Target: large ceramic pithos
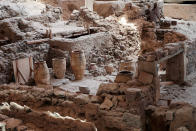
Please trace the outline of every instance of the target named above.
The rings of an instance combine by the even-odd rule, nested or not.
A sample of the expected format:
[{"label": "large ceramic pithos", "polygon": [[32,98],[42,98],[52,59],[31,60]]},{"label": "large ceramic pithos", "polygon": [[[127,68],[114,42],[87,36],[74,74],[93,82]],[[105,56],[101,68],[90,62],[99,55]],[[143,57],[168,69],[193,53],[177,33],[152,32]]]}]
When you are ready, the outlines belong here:
[{"label": "large ceramic pithos", "polygon": [[83,51],[72,51],[71,54],[71,62],[70,60],[72,70],[74,74],[76,80],[82,80],[84,76],[84,72],[86,68],[86,59]]},{"label": "large ceramic pithos", "polygon": [[126,71],[122,71],[118,73],[115,80],[116,83],[126,83],[130,80],[132,80],[133,74],[132,72]]},{"label": "large ceramic pithos", "polygon": [[36,85],[49,85],[50,83],[50,75],[49,70],[45,61],[40,61],[42,62],[38,62],[34,64],[34,78]]},{"label": "large ceramic pithos", "polygon": [[52,63],[54,74],[57,79],[63,79],[65,77],[66,67],[66,59],[64,58],[54,58],[53,60],[52,58]]}]

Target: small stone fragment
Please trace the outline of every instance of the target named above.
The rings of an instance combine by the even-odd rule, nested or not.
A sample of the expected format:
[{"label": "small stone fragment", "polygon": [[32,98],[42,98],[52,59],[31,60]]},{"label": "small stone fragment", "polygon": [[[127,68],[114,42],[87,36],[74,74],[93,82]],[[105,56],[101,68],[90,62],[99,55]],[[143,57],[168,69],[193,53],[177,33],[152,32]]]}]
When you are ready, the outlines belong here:
[{"label": "small stone fragment", "polygon": [[5,120],[6,124],[6,128],[9,129],[13,130],[15,128],[22,124],[22,121],[18,119],[10,118]]},{"label": "small stone fragment", "polygon": [[79,87],[80,92],[84,94],[89,94],[90,93],[90,89],[87,87]]},{"label": "small stone fragment", "polygon": [[113,74],[111,73],[115,71],[114,70],[113,66],[109,65],[107,65],[106,67],[105,65],[105,70],[107,74]]},{"label": "small stone fragment", "polygon": [[107,109],[107,110],[111,109],[111,108],[113,105],[112,101],[106,97],[103,103],[101,104],[100,109]]},{"label": "small stone fragment", "polygon": [[146,85],[149,84],[151,84],[153,79],[153,75],[145,72],[140,72],[139,77],[139,81]]}]

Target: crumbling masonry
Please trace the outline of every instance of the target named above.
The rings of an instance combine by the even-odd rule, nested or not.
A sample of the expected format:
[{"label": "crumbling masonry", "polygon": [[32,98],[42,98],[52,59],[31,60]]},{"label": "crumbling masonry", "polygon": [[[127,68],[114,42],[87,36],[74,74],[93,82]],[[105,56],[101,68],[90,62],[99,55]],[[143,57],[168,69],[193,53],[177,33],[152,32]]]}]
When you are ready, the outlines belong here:
[{"label": "crumbling masonry", "polygon": [[[92,3],[86,3],[86,7],[79,7],[85,5],[85,1],[55,1],[43,0],[42,2],[52,4],[53,6],[30,0],[25,1],[21,0],[2,0],[0,3],[0,84],[0,120],[5,126],[7,130],[11,130],[24,131],[28,130],[43,131],[112,131],[196,131],[196,108],[186,103],[173,103],[168,99],[163,100],[160,95],[160,85],[161,81],[171,81],[180,85],[187,84],[187,80],[196,70],[195,50],[196,46],[196,38],[193,38],[178,30],[174,30],[179,24],[177,20],[164,18],[162,10],[163,6],[163,0],[115,1],[103,1],[97,0]],[[49,75],[51,78],[51,84],[47,85],[35,85],[33,77],[24,84],[17,82],[14,77],[13,61],[29,57],[33,58],[33,62],[46,61],[49,68]],[[71,69],[70,55],[73,50],[83,50],[85,55],[86,62],[85,79],[78,82],[82,82],[88,79],[94,81],[98,79],[109,78],[116,78],[114,79],[100,80],[101,84],[96,83],[97,89],[92,90],[87,87],[79,86],[79,91],[68,91],[63,87],[67,85],[75,84],[73,72]],[[59,80],[55,78],[52,69],[52,58],[62,57],[66,58],[67,70],[65,77],[66,79]],[[165,69],[165,74],[162,79],[159,73],[160,68]],[[167,104],[160,104],[161,99]],[[33,65],[30,69],[33,73]]]}]

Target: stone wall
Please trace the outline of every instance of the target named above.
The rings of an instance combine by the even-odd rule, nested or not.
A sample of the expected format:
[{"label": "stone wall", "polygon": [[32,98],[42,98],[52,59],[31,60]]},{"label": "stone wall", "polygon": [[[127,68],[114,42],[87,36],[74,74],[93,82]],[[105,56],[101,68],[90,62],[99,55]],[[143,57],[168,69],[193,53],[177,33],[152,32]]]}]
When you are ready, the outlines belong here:
[{"label": "stone wall", "polygon": [[147,121],[146,125],[147,127],[147,131],[195,131],[196,129],[196,108],[191,106],[191,105],[184,103],[174,103],[166,107],[161,107],[149,106],[147,110],[146,109]]},{"label": "stone wall", "polygon": [[52,87],[42,88],[26,86],[6,85],[2,85],[0,88],[0,102],[15,102],[21,105],[26,105],[33,109],[37,110],[46,111],[57,112],[63,116],[69,116],[75,118],[79,118],[84,121],[85,119],[89,122],[94,122],[98,130],[105,131],[112,131],[116,130],[121,131],[125,131],[140,130],[144,128],[145,117],[144,116],[144,110],[148,104],[153,104],[152,91],[152,87],[142,85],[133,87],[133,84],[129,85],[125,83],[109,83],[107,84],[101,84],[96,96],[88,95],[79,93],[75,93],[67,92],[60,90],[56,89],[52,89]]},{"label": "stone wall", "polygon": [[40,0],[44,3],[49,4],[57,7],[61,7],[63,15],[62,13],[63,20],[64,19],[66,20],[69,19],[70,15],[71,14],[73,10],[78,10],[81,6],[85,6],[85,0]]},{"label": "stone wall", "polygon": [[128,1],[120,0],[119,1],[113,0],[96,0],[94,3],[94,11],[98,13],[100,16],[107,17],[114,14],[117,16],[125,15],[128,19],[132,20],[133,19],[137,19],[143,17],[144,17],[149,21],[159,22],[160,20],[163,16],[163,10],[162,12],[163,6],[163,2],[162,0],[158,0],[140,1],[136,1],[126,0]]},{"label": "stone wall", "polygon": [[[87,35],[80,36],[76,38],[56,38],[52,39],[49,41],[50,47],[51,47],[63,50],[69,52],[73,51],[74,50],[83,50],[85,54],[86,58],[86,59],[89,65],[92,61],[92,56],[95,52],[95,51],[104,49],[108,48],[113,47],[113,41],[112,37],[109,33],[105,32],[98,32],[100,33],[96,33]],[[69,60],[69,57],[65,57],[68,59]],[[69,61],[67,62],[69,63]]]},{"label": "stone wall", "polygon": [[17,59],[23,58],[31,56],[33,57],[35,62],[41,60],[45,60],[47,57],[49,46],[48,44],[36,45],[28,45],[23,41],[19,41],[21,42],[18,42],[6,45],[0,47],[0,60],[1,58],[0,67],[0,80],[1,78],[0,84],[7,83],[14,81],[14,74],[12,65],[12,61],[16,60]]},{"label": "stone wall", "polygon": [[26,106],[21,106],[16,103],[12,102],[10,104],[6,103],[2,103],[4,104],[0,107],[1,112],[0,117],[0,119],[2,123],[6,123],[6,129],[8,130],[12,130],[23,131],[29,129],[27,130],[33,129],[31,130],[55,131],[53,130],[64,131],[71,131],[69,130],[76,131],[96,131],[96,128],[93,123],[83,121],[69,117],[64,117],[56,113],[36,111]]}]

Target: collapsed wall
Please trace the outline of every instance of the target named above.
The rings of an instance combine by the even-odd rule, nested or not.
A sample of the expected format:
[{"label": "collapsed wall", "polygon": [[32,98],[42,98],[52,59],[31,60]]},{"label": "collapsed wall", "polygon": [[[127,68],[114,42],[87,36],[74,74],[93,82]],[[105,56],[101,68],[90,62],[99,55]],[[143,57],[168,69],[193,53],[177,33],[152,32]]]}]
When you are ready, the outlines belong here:
[{"label": "collapsed wall", "polygon": [[[11,62],[13,59],[31,55],[36,60],[45,60],[48,55],[50,63],[52,58],[60,55],[64,55],[69,58],[68,53],[75,49],[83,49],[87,57],[87,66],[95,62],[98,66],[102,67],[111,63],[117,68],[118,64],[123,61],[131,62],[138,60],[138,74],[132,79],[131,73],[123,72],[118,74],[114,82],[101,84],[96,95],[90,95],[79,93],[67,92],[57,89],[53,89],[52,85],[41,88],[31,86],[3,85],[0,88],[0,102],[14,102],[31,107],[32,111],[28,112],[21,110],[12,110],[13,103],[10,103],[11,110],[1,110],[4,115],[24,120],[24,124],[29,122],[35,125],[42,130],[53,130],[61,128],[68,130],[90,130],[94,131],[94,127],[92,123],[94,123],[98,130],[105,131],[139,131],[147,129],[158,129],[162,122],[166,123],[163,129],[168,128],[167,124],[168,119],[160,120],[154,108],[150,110],[150,116],[146,114],[145,110],[148,105],[155,105],[159,99],[160,91],[160,81],[157,70],[157,64],[162,60],[170,59],[167,61],[172,65],[169,69],[169,76],[175,80],[184,80],[184,65],[184,57],[186,54],[184,45],[187,44],[186,37],[180,33],[177,33],[170,29],[170,23],[175,25],[176,21],[167,21],[159,19],[162,14],[154,7],[158,6],[152,1],[152,8],[147,5],[141,8],[142,2],[134,2],[135,6],[129,3],[125,7],[125,13],[118,16],[111,16],[104,19],[94,12],[90,11],[86,8],[82,8],[78,11],[74,10],[67,24],[59,27],[63,29],[72,25],[75,31],[64,31],[60,32],[54,31],[53,36],[56,37],[50,39],[44,44],[40,45],[27,45],[24,40],[32,40],[45,38],[45,30],[49,27],[50,23],[54,23],[59,17],[60,10],[56,8],[49,9],[43,14],[25,17],[20,17],[23,22],[14,17],[4,19],[0,21],[4,23],[6,21],[12,23],[14,19],[14,29],[9,26],[5,29],[9,31],[15,32],[14,30],[20,31],[13,35],[1,38],[5,44],[0,47],[3,61],[2,66],[2,75],[6,81],[10,78],[11,69]],[[171,125],[171,131],[174,131],[182,126],[189,129],[195,129],[195,109],[191,107],[188,115],[193,115],[188,123],[184,125],[184,121],[176,126],[172,126],[176,123],[176,119],[169,119],[169,125]],[[84,123],[73,120],[50,118],[48,114],[42,113],[46,111],[57,112],[62,116],[56,115],[57,117],[66,116],[70,116],[76,119],[88,120]],[[194,44],[188,48],[191,54],[187,55],[189,60],[193,65],[192,56]],[[43,125],[39,125],[33,121],[36,117],[45,122]],[[155,126],[152,124],[154,119],[159,120]],[[170,118],[177,114],[169,112]],[[156,12],[155,17],[151,17],[153,10]],[[24,21],[28,21],[25,25],[24,31],[23,26]],[[163,111],[162,117],[168,114]],[[150,13],[144,8],[150,8]],[[28,35],[29,30],[34,35]],[[50,43],[50,49],[46,44]],[[141,12],[148,12],[142,15]],[[178,113],[178,109],[173,109]],[[156,24],[157,20],[161,23]],[[31,28],[37,29],[32,31]],[[16,35],[18,39],[14,39]],[[34,110],[39,110],[38,113]],[[86,27],[81,29],[80,27]]]},{"label": "collapsed wall", "polygon": [[[140,130],[145,128],[144,125],[145,122],[144,109],[148,104],[153,104],[152,91],[152,87],[141,85],[143,86],[133,88],[129,88],[130,86],[125,83],[112,83],[108,84],[102,84],[99,89],[97,95],[88,95],[80,93],[76,93],[63,91],[58,89],[48,88],[41,88],[25,86],[9,85],[2,85],[0,88],[0,102],[15,102],[21,105],[25,105],[35,110],[39,110],[41,112],[47,112],[45,111],[56,112],[63,116],[67,116],[72,117],[75,119],[79,119],[94,123],[97,129],[103,131],[111,131],[115,130],[124,131]],[[4,115],[9,115],[9,117],[19,118],[23,120],[23,121],[34,112],[27,112],[26,114],[22,112],[17,113],[17,112],[11,110],[10,113],[3,112]],[[33,117],[29,117],[26,121],[32,122],[34,117],[38,116],[37,117],[44,121],[49,119],[43,115],[39,114]],[[48,123],[46,126],[41,125],[37,126],[43,130],[49,128],[48,130],[55,128],[52,123]],[[62,128],[64,125],[59,126],[58,120],[57,125]],[[65,129],[69,128],[68,125]]]},{"label": "collapsed wall", "polygon": [[75,119],[71,117],[64,117],[58,114],[59,113],[54,113],[47,111],[48,112],[37,111],[32,109],[27,106],[23,106],[19,105],[16,103],[12,102],[9,104],[5,102],[4,104],[3,102],[1,107],[0,105],[0,112],[1,110],[0,119],[3,125],[4,122],[5,124],[6,129],[11,130],[16,130],[20,131],[27,130],[31,130],[42,131],[40,130],[48,131],[52,130],[65,131],[75,130],[80,131],[96,131],[96,128],[93,123],[88,122],[77,119]]},{"label": "collapsed wall", "polygon": [[68,20],[70,16],[70,14],[74,11],[72,10],[77,10],[81,7],[85,5],[85,0],[39,0],[42,2],[46,4],[48,4],[56,7],[60,7],[62,10],[62,17],[64,20]]},{"label": "collapsed wall", "polygon": [[186,103],[176,103],[169,105],[169,107],[159,107],[149,106],[146,111],[147,119],[147,131],[157,131],[157,129],[160,131],[169,131],[167,130],[174,131],[194,131],[196,128],[196,108]]}]

